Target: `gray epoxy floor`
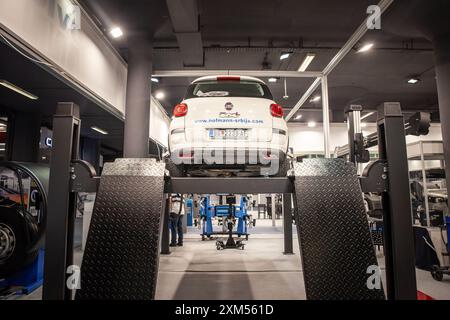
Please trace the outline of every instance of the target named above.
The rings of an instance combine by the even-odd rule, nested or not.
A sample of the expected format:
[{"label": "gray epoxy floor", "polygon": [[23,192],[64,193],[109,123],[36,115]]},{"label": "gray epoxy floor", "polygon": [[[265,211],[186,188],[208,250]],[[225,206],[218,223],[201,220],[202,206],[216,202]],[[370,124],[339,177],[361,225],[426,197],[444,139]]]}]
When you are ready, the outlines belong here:
[{"label": "gray epoxy floor", "polygon": [[[298,243],[294,234],[294,255],[283,255],[283,239],[281,221],[277,221],[276,228],[271,226],[271,221],[257,221],[257,228],[249,231],[254,233],[246,244],[245,251],[233,250],[217,251],[214,241],[201,241],[198,229],[190,228],[185,240],[185,247],[171,248],[171,255],[161,256],[156,298],[166,300],[178,299],[185,300],[219,299],[224,300],[257,299],[306,299]],[[444,281],[440,282],[433,280],[429,272],[417,270],[418,289],[438,300],[450,299],[450,277],[445,277]],[[41,300],[42,290],[38,290],[31,295],[20,299]],[[75,262],[79,263],[82,258],[82,252],[78,249],[75,255]],[[380,265],[384,270],[384,259],[381,252],[377,252]]]}]

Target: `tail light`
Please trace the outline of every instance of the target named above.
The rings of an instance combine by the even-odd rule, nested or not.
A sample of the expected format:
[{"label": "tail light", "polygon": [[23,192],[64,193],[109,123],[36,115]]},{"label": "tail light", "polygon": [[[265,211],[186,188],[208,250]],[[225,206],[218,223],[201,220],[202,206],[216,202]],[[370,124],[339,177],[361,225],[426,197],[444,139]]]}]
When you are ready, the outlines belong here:
[{"label": "tail light", "polygon": [[217,81],[240,81],[241,79],[240,77],[232,76],[219,76],[221,77],[217,77]]},{"label": "tail light", "polygon": [[182,158],[186,158],[190,159],[194,157],[194,152],[191,150],[182,150],[180,156]]},{"label": "tail light", "polygon": [[173,113],[174,117],[182,117],[186,116],[188,112],[188,108],[187,104],[181,103],[183,104],[177,104],[179,105],[175,106]]},{"label": "tail light", "polygon": [[277,104],[271,104],[270,108],[271,110],[271,114],[273,117],[282,118],[284,116],[284,112],[282,106],[281,106]]}]

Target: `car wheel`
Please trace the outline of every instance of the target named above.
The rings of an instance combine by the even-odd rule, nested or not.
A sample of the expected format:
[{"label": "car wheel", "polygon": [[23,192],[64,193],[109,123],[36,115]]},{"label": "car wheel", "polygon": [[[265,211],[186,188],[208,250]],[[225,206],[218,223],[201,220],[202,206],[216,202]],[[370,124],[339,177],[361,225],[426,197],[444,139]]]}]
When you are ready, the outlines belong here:
[{"label": "car wheel", "polygon": [[29,229],[26,225],[28,223],[17,211],[17,207],[13,206],[14,207],[0,207],[0,278],[2,278],[19,271],[24,267],[28,265],[34,261],[38,254],[38,249],[28,253],[29,240],[31,235],[27,234]]},{"label": "car wheel", "polygon": [[278,177],[286,177],[288,172],[291,168],[290,166],[290,162],[288,158],[286,156],[285,159],[279,162],[279,169],[277,174],[275,175]]},{"label": "car wheel", "polygon": [[170,177],[184,177],[186,176],[185,172],[185,168],[183,164],[178,165],[174,163],[171,159],[167,159],[166,164],[166,169],[169,171]]},{"label": "car wheel", "polygon": [[441,282],[443,279],[443,273],[439,266],[433,266],[433,271],[432,269],[431,274],[434,280]]}]

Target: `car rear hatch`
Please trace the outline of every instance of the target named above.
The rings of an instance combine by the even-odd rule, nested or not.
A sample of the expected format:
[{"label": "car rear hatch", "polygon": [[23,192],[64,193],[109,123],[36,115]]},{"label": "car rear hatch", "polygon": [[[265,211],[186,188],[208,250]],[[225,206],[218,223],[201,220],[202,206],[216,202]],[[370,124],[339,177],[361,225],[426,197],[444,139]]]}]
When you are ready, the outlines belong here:
[{"label": "car rear hatch", "polygon": [[185,118],[185,127],[186,139],[192,141],[217,143],[224,140],[230,141],[263,142],[270,142],[272,135],[272,116],[270,111],[270,107],[273,101],[262,98],[234,97],[211,97],[207,98],[195,98],[186,100],[189,110]]}]

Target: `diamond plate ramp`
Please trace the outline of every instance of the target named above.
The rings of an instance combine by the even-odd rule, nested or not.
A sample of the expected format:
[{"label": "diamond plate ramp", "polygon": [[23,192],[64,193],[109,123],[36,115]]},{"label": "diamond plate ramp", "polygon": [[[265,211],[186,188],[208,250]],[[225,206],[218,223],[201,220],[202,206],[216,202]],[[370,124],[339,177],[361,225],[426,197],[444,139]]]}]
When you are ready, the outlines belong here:
[{"label": "diamond plate ramp", "polygon": [[165,165],[157,162],[152,159],[119,159],[114,163],[109,163],[105,165],[95,203],[81,269],[81,289],[77,291],[76,299],[85,300],[145,300],[154,299],[158,269],[159,255],[160,217],[161,216],[164,186],[164,175]]},{"label": "diamond plate ramp", "polygon": [[328,300],[385,299],[383,289],[370,290],[367,286],[367,281],[371,274],[367,273],[368,267],[377,265],[377,262],[366,215],[360,186],[354,166],[341,159],[311,159],[295,164],[295,187],[297,208],[295,216],[297,222],[304,273],[304,278],[307,298],[313,300]]}]

